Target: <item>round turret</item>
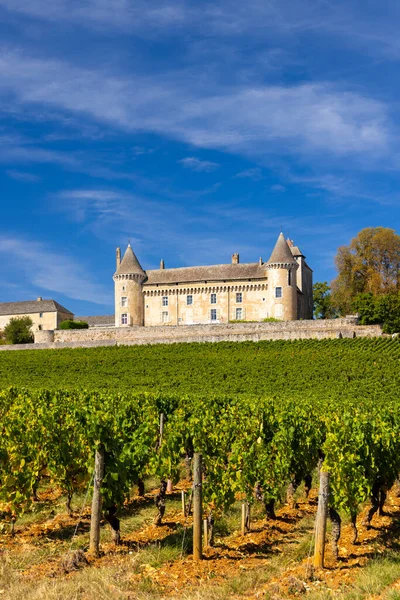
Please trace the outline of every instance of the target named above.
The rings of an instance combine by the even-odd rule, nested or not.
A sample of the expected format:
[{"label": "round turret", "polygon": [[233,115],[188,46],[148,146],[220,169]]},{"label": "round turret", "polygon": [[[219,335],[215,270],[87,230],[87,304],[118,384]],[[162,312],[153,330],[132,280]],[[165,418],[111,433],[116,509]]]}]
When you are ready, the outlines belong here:
[{"label": "round turret", "polygon": [[266,265],[268,272],[268,289],[271,311],[270,316],[283,320],[297,320],[297,292],[296,273],[298,268],[298,264],[292,254],[282,232],[279,236],[270,258]]},{"label": "round turret", "polygon": [[147,277],[132,249],[129,243],[122,260],[120,258],[120,249],[117,247],[117,269],[113,277],[115,288],[115,326],[131,326],[144,324],[144,308],[143,283]]}]

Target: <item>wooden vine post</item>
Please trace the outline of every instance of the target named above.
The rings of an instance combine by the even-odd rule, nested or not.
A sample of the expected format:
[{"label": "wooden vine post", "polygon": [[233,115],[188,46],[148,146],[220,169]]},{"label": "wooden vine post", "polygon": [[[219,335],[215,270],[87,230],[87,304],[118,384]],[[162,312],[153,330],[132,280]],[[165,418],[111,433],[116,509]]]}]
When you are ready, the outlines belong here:
[{"label": "wooden vine post", "polygon": [[165,416],[164,413],[161,413],[160,416],[159,436],[159,447],[161,447],[163,437],[164,429]]},{"label": "wooden vine post", "polygon": [[250,505],[248,502],[244,502],[242,505],[241,529],[241,533],[243,537],[249,530],[250,532]]},{"label": "wooden vine post", "polygon": [[322,470],[320,472],[320,479],[318,501],[318,505],[316,521],[315,534],[314,566],[316,568],[324,568],[324,558],[325,546],[326,530],[328,511],[329,487],[329,482],[330,474]]},{"label": "wooden vine post", "polygon": [[183,490],[181,490],[181,494],[182,510],[183,517],[185,517],[187,516],[186,512],[186,504],[185,491]]},{"label": "wooden vine post", "polygon": [[96,556],[99,554],[100,538],[100,531],[101,509],[102,502],[101,493],[101,484],[104,477],[104,473],[105,457],[104,448],[102,446],[96,451],[95,458],[94,479],[93,484],[93,492],[91,516],[90,539],[90,545],[89,549],[90,553]]},{"label": "wooden vine post", "polygon": [[203,521],[204,537],[204,548],[207,548],[209,545],[209,530],[208,519],[204,519]]},{"label": "wooden vine post", "polygon": [[202,559],[202,528],[203,522],[202,499],[202,457],[200,453],[194,453],[194,473],[193,496],[193,557],[194,561],[198,561]]}]

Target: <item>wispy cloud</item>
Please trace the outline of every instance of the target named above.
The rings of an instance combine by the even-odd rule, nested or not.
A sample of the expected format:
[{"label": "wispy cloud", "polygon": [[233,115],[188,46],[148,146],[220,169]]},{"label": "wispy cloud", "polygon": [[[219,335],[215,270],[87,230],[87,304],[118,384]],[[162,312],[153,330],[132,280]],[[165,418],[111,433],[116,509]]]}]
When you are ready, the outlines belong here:
[{"label": "wispy cloud", "polygon": [[283,192],[286,191],[286,187],[280,184],[275,184],[271,186],[271,191],[279,192]]},{"label": "wispy cloud", "polygon": [[40,290],[47,290],[64,295],[69,298],[93,302],[102,305],[110,304],[112,300],[110,292],[103,286],[91,280],[89,272],[73,258],[41,243],[28,239],[0,234],[0,256],[11,271],[21,273],[20,278],[24,277],[26,282]]},{"label": "wispy cloud", "polygon": [[213,162],[199,159],[195,157],[187,157],[178,161],[178,162],[184,166],[184,167],[197,172],[210,172],[214,171],[221,166],[217,163]]},{"label": "wispy cloud", "polygon": [[390,156],[394,127],[384,103],[354,91],[344,90],[330,83],[304,84],[287,86],[271,85],[214,89],[212,95],[187,84],[187,74],[179,72],[155,79],[142,76],[119,77],[103,71],[86,71],[63,62],[29,58],[18,52],[3,52],[0,62],[0,90],[14,94],[16,102],[29,108],[39,103],[77,114],[81,114],[125,130],[153,132],[193,144],[198,147],[225,150],[261,158],[276,152],[306,156],[314,155],[320,161],[324,157],[350,157],[370,159],[371,164]]},{"label": "wispy cloud", "polygon": [[16,180],[28,183],[35,183],[41,181],[40,177],[32,173],[15,170],[8,170],[6,172],[9,177]]},{"label": "wispy cloud", "polygon": [[262,172],[260,168],[256,167],[257,168],[251,168],[240,172],[235,175],[235,177],[240,178],[248,178],[257,181],[261,180],[263,177]]},{"label": "wispy cloud", "polygon": [[135,30],[144,34],[147,28],[161,28],[175,23],[179,25],[185,18],[185,11],[184,2],[178,0],[174,2],[163,2],[159,0],[153,0],[150,6],[145,0],[135,0],[135,2],[128,2],[124,0],[113,0],[112,4],[106,0],[80,0],[72,6],[70,0],[53,0],[50,4],[45,0],[0,0],[0,5],[9,11],[55,22],[72,22],[77,24],[95,27],[111,27],[130,31]]}]

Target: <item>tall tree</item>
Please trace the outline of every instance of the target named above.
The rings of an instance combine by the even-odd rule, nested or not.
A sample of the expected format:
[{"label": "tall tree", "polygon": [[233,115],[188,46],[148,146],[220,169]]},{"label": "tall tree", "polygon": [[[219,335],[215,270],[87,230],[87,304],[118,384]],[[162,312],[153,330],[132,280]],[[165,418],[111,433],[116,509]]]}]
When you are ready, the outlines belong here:
[{"label": "tall tree", "polygon": [[395,294],[400,291],[400,237],[393,229],[381,227],[370,227],[364,229],[351,241],[350,245],[339,247],[335,260],[338,276],[332,283],[332,301],[342,314],[350,312],[353,299],[360,293],[371,293],[375,296],[380,295]]},{"label": "tall tree", "polygon": [[327,282],[316,282],[313,286],[314,315],[316,319],[325,319],[334,317],[334,309],[332,305],[331,293],[331,289]]}]

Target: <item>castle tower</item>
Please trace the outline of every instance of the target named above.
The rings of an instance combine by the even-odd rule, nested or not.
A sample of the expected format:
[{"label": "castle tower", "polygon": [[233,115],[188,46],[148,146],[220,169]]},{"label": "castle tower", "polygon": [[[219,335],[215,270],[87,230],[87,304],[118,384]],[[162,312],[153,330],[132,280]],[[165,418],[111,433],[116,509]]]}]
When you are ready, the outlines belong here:
[{"label": "castle tower", "polygon": [[270,316],[283,320],[297,320],[297,292],[296,273],[298,265],[285,239],[283,233],[280,233],[277,241],[270,258],[266,265],[268,272],[268,289],[270,312]]},{"label": "castle tower", "polygon": [[117,248],[116,255],[117,268],[113,278],[115,286],[115,327],[121,326],[144,325],[144,299],[142,285],[147,277],[132,249],[129,243],[121,262],[120,248]]}]

